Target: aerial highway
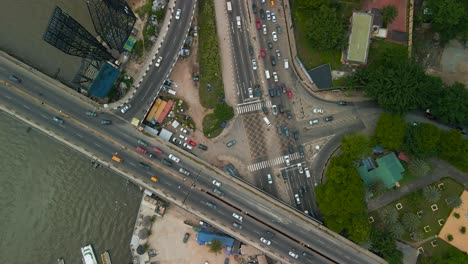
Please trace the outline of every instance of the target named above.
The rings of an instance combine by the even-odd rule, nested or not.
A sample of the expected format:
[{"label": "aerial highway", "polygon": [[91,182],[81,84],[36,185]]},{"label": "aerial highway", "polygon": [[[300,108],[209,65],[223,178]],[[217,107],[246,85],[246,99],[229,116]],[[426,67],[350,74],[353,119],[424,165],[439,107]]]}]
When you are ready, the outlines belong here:
[{"label": "aerial highway", "polygon": [[[119,116],[95,108],[60,88],[56,87],[32,74],[28,70],[2,60],[0,64],[0,80],[7,80],[9,74],[14,73],[22,79],[21,84],[2,81],[1,88],[0,104],[7,109],[13,110],[19,114],[45,127],[67,141],[93,154],[95,158],[126,175],[133,181],[167,198],[171,201],[186,208],[235,237],[255,245],[276,258],[295,263],[385,263],[380,258],[344,239],[284,204],[236,178],[230,177],[202,161],[170,144],[146,137]],[[154,153],[153,159],[134,150],[138,139],[142,139],[164,151],[162,155]],[[170,153],[176,155],[182,160],[178,163],[173,162],[172,168],[162,165],[160,161]],[[260,242],[260,238],[265,231],[269,231],[275,235],[268,246]],[[233,211],[244,217],[241,230],[234,228],[232,223],[237,222],[232,216]],[[226,194],[221,197],[213,193],[213,179],[221,183],[220,189]],[[111,156],[116,153],[123,158],[123,163],[112,163]],[[99,119],[109,119],[114,122],[111,126],[104,126],[99,123]],[[98,116],[94,118],[85,115],[85,111],[96,111]],[[183,175],[178,171],[181,167],[190,172],[189,177]],[[65,123],[58,124],[51,119],[55,116],[60,117]],[[291,250],[299,254],[297,260],[288,255]],[[151,176],[159,177],[159,182],[154,183],[149,180]],[[206,202],[214,203],[215,208],[208,206]]]},{"label": "aerial highway", "polygon": [[[163,57],[158,68],[155,65],[156,60],[150,65],[149,70],[143,80],[130,102],[132,106],[124,117],[129,122],[133,116],[142,119],[145,114],[147,109],[152,105],[164,81],[169,74],[178,57],[178,53],[182,47],[191,24],[196,0],[178,0],[172,10],[172,19],[170,23],[161,47],[156,55],[156,59],[159,57]],[[175,13],[177,9],[181,9],[180,19],[175,19]],[[167,14],[170,15],[169,11]]]}]

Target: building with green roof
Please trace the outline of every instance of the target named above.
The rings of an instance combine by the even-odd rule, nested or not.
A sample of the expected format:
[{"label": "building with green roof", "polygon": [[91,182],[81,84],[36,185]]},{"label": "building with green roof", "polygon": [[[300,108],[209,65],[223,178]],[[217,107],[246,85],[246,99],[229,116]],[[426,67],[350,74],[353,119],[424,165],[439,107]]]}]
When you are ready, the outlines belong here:
[{"label": "building with green roof", "polygon": [[361,12],[353,12],[351,33],[349,37],[348,50],[347,49],[346,59],[348,63],[366,64],[368,55],[373,18],[372,14]]},{"label": "building with green roof", "polygon": [[363,165],[358,167],[358,171],[362,179],[367,186],[371,185],[374,181],[380,180],[384,183],[387,188],[391,188],[398,185],[398,181],[403,178],[402,174],[405,170],[398,159],[394,152],[386,155],[375,160],[375,164],[370,158],[363,160]]}]

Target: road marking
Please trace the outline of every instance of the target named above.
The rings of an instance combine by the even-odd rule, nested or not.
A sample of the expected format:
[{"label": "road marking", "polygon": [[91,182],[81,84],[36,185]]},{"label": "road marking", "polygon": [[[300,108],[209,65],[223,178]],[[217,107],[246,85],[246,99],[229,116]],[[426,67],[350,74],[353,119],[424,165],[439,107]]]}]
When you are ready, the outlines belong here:
[{"label": "road marking", "polygon": [[[285,162],[284,157],[285,156],[281,156],[276,158],[259,162],[254,164],[248,165],[248,170],[252,172],[255,171],[263,169],[269,167],[275,166]],[[297,152],[290,155],[289,156],[291,161],[301,158],[301,156],[299,152]]]},{"label": "road marking", "polygon": [[78,137],[83,138],[83,136],[81,134],[75,133]]},{"label": "road marking", "polygon": [[31,110],[31,108],[25,105],[22,106],[29,110]]},{"label": "road marking", "polygon": [[134,163],[130,162],[127,163],[131,164],[129,165],[136,166]]},{"label": "road marking", "polygon": [[6,97],[8,99],[12,100],[12,98],[6,95],[3,96]]},{"label": "road marking", "polygon": [[272,104],[271,101],[267,100],[269,101],[257,101],[250,103],[246,103],[237,105],[236,108],[238,114],[240,114],[258,111],[262,109],[263,106],[270,108]]},{"label": "road marking", "polygon": [[39,115],[46,119],[48,119],[48,117],[47,117],[42,114]]},{"label": "road marking", "polygon": [[95,143],[94,143],[97,147],[102,148],[99,144]]}]

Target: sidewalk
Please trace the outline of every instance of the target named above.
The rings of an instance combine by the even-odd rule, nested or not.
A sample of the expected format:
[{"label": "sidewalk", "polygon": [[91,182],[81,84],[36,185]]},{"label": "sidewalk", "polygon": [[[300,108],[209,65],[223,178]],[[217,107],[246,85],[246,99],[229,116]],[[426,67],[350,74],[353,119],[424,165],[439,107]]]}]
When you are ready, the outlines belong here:
[{"label": "sidewalk", "polygon": [[145,54],[146,58],[144,64],[140,71],[134,78],[134,83],[125,96],[118,101],[108,104],[108,109],[116,109],[122,106],[123,104],[128,102],[134,95],[141,84],[145,75],[148,71],[155,58],[165,39],[165,37],[173,17],[173,8],[176,4],[176,0],[168,0],[167,9],[165,17],[161,25],[158,37],[150,52]]},{"label": "sidewalk", "polygon": [[404,196],[416,190],[433,183],[438,181],[442,178],[449,177],[461,184],[466,188],[468,187],[468,174],[462,172],[458,170],[454,167],[446,162],[442,160],[436,159],[431,159],[429,163],[433,166],[433,170],[429,174],[409,183],[405,184],[400,188],[394,191],[388,192],[377,198],[373,199],[368,202],[368,210],[371,211],[375,210],[403,197]]}]

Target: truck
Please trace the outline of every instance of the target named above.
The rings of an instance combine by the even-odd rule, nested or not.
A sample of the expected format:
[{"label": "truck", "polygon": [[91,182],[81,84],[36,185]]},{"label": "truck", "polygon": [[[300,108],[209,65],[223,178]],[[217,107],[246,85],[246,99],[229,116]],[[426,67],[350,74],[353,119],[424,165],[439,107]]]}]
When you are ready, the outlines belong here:
[{"label": "truck", "polygon": [[241,17],[240,16],[236,16],[237,26],[238,29],[242,28],[241,27]]},{"label": "truck", "polygon": [[232,12],[232,8],[231,1],[227,1],[226,3],[227,5],[227,12],[230,13]]},{"label": "truck", "polygon": [[115,155],[112,156],[112,160],[113,160],[120,163],[122,162],[122,160],[119,156]]}]

